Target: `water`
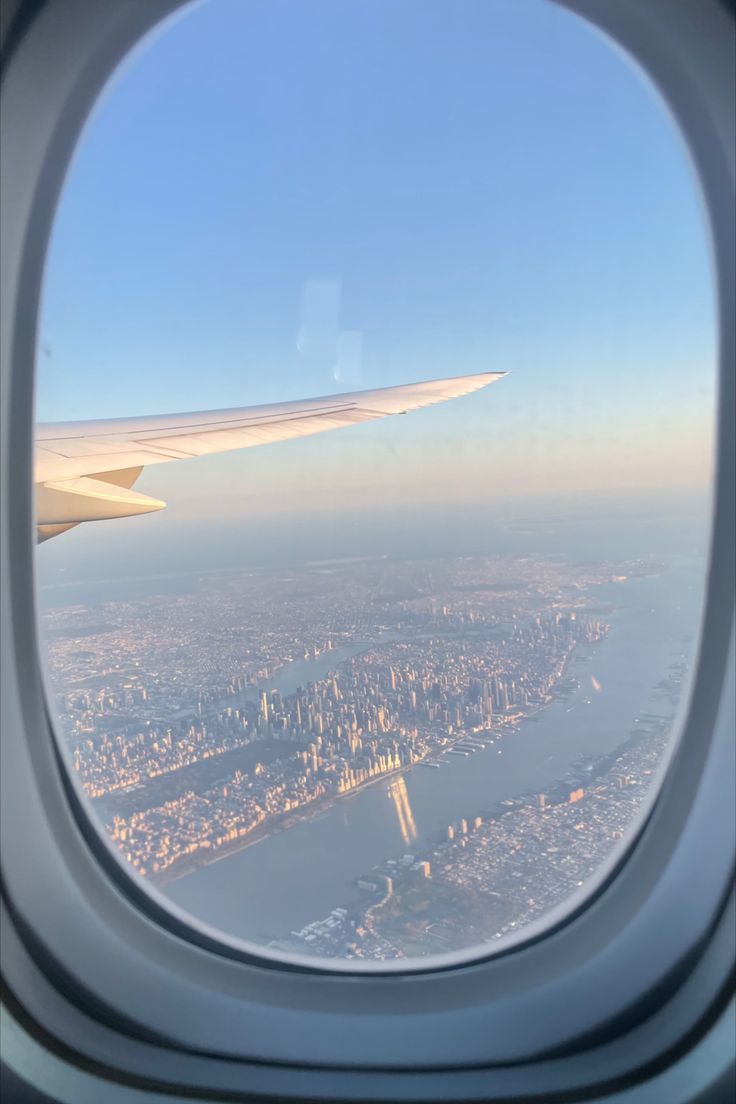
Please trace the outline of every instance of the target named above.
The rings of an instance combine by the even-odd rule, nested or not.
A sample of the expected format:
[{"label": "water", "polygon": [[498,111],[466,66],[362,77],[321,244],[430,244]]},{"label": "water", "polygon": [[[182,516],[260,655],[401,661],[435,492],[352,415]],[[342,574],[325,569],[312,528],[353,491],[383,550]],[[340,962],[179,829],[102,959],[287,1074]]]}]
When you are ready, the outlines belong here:
[{"label": "water", "polygon": [[[177,573],[79,580],[44,584],[39,587],[39,603],[42,609],[79,605],[94,607],[110,602],[133,601],[153,596],[166,595],[180,595],[192,593],[200,589],[202,582],[201,573],[182,572]],[[44,578],[43,567],[39,564],[39,578]]]},{"label": "water", "polygon": [[[480,813],[497,801],[529,790],[541,792],[567,772],[577,758],[612,751],[627,738],[641,713],[671,714],[673,706],[654,689],[673,662],[691,659],[698,623],[703,575],[703,561],[682,560],[662,575],[599,588],[594,601],[616,603],[616,612],[606,618],[612,626],[609,638],[587,652],[589,659],[574,662],[570,670],[580,681],[580,688],[566,701],[557,702],[486,749],[468,757],[445,756],[440,771],[419,766],[403,773],[419,842],[442,835],[448,823]],[[354,880],[378,863],[413,850],[404,841],[390,794],[395,775],[336,802],[329,809],[168,885],[165,891],[178,905],[225,932],[261,942],[285,934],[327,914],[330,909],[355,899]],[[593,688],[592,676],[600,686],[600,692]]]}]

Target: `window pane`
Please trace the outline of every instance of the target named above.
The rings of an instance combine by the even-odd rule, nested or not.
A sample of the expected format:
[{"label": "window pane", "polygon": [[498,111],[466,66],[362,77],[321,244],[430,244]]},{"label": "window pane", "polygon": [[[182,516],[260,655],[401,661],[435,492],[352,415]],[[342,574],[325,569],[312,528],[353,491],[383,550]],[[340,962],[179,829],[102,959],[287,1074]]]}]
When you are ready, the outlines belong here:
[{"label": "window pane", "polygon": [[[678,730],[697,645],[707,554],[715,392],[715,322],[706,233],[684,148],[654,90],[602,36],[554,4],[528,0],[211,1],[173,18],[124,64],[89,120],[68,176],[52,236],[39,330],[37,409],[38,594],[48,687],[58,738],[94,821],[111,835],[135,877],[217,931],[284,952],[381,963],[491,947],[574,899],[615,854],[653,794]],[[436,388],[426,410],[414,391],[386,397],[385,388],[484,373],[509,373]],[[232,409],[378,389],[382,394],[259,411]],[[181,419],[100,426],[99,420],[186,413]]]}]

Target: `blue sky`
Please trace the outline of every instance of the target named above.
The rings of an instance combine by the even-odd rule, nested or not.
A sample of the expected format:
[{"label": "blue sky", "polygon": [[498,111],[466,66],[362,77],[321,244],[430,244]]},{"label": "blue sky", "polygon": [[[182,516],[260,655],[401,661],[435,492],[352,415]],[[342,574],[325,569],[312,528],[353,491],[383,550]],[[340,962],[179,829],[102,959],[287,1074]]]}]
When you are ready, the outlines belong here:
[{"label": "blue sky", "polygon": [[[168,511],[144,521],[152,529],[231,511],[247,516],[356,502],[436,502],[463,497],[705,485],[708,479],[715,373],[714,309],[708,249],[697,190],[683,147],[658,97],[625,57],[583,22],[546,0],[208,0],[168,22],[120,68],[85,130],[63,191],[47,267],[39,340],[37,412],[41,420],[141,414],[240,405],[492,369],[511,375],[482,393],[419,414],[273,447],[146,470],[138,486],[170,501]],[[107,526],[89,526],[64,540],[103,540]]]}]

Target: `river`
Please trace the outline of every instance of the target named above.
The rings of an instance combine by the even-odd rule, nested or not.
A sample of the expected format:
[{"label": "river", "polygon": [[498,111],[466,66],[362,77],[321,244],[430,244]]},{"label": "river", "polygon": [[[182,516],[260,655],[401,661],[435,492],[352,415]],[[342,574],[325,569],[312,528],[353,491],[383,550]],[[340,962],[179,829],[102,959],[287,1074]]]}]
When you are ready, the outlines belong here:
[{"label": "river", "polygon": [[[403,773],[418,842],[439,836],[450,822],[479,813],[495,802],[527,791],[542,791],[562,776],[578,758],[611,751],[626,739],[642,713],[671,714],[672,706],[655,688],[674,662],[691,662],[702,592],[703,561],[681,558],[661,574],[597,588],[594,603],[612,602],[616,610],[605,618],[612,626],[608,639],[574,658],[569,671],[581,681],[578,689],[565,701],[557,701],[484,750],[465,758],[448,754],[437,771],[419,765]],[[408,852],[390,790],[396,776],[378,781],[287,829],[167,885],[163,892],[193,915],[228,933],[261,942],[287,934],[355,898],[354,879],[385,859]],[[300,669],[280,672],[284,689],[305,673]]]}]

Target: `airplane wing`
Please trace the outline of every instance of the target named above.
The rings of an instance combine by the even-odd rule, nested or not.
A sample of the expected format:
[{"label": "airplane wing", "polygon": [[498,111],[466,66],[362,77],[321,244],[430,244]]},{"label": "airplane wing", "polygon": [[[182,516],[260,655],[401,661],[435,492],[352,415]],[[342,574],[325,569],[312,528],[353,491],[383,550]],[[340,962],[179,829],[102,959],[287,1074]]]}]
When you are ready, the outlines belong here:
[{"label": "airplane wing", "polygon": [[499,379],[507,373],[491,372],[283,403],[183,414],[38,425],[36,430],[35,469],[37,520],[39,541],[82,522],[125,516],[161,509],[165,503],[130,489],[144,466],[281,441],[357,424],[387,415],[404,413],[473,392]]}]

